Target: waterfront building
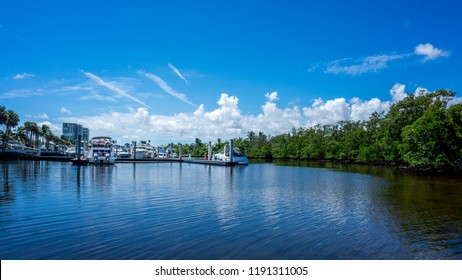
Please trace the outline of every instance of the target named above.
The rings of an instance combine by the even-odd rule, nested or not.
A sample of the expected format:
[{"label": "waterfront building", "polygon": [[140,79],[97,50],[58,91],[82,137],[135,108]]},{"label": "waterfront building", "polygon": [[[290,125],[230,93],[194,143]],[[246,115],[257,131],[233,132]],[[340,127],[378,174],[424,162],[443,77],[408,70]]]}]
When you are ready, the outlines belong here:
[{"label": "waterfront building", "polygon": [[82,125],[74,123],[63,123],[62,129],[62,133],[63,137],[69,140],[75,141],[78,139],[78,135],[82,137],[82,141],[88,141],[89,139],[89,129],[84,127],[82,127]]},{"label": "waterfront building", "polygon": [[89,129],[84,127],[82,127],[82,141],[87,141],[87,143],[90,138],[89,135]]}]

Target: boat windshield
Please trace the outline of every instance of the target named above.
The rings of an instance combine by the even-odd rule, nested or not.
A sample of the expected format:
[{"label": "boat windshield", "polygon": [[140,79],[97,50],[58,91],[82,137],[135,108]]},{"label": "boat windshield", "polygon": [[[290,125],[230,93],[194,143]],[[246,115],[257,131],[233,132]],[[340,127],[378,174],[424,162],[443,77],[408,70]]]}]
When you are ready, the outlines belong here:
[{"label": "boat windshield", "polygon": [[111,149],[93,149],[93,154],[101,155],[105,155],[107,153],[111,153]]},{"label": "boat windshield", "polygon": [[245,156],[244,152],[239,148],[238,147],[234,147],[233,151],[233,155],[236,156]]}]

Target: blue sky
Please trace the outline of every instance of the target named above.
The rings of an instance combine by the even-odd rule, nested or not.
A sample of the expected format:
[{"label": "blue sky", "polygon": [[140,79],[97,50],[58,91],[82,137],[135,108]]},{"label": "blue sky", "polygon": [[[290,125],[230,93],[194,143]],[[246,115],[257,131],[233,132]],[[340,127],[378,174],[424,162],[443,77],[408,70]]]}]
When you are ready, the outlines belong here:
[{"label": "blue sky", "polygon": [[3,0],[0,4],[0,104],[17,112],[22,122],[29,121],[49,124],[59,135],[62,122],[78,122],[90,128],[91,136],[108,135],[120,141],[145,140],[161,144],[170,141],[190,142],[196,137],[206,140],[245,136],[248,130],[261,131],[272,135],[288,132],[291,128],[351,119],[367,119],[372,111],[387,111],[390,105],[410,93],[421,90],[431,91],[442,88],[461,92],[462,40],[460,34],[462,20],[459,14],[462,8],[458,1],[107,1],[25,1]]}]

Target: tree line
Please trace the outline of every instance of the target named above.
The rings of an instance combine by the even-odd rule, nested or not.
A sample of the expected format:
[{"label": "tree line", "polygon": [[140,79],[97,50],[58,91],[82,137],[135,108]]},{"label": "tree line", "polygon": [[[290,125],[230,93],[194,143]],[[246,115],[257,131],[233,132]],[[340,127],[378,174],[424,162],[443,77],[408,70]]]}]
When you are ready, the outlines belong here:
[{"label": "tree line", "polygon": [[[295,159],[318,160],[334,160],[363,163],[374,163],[396,165],[405,165],[418,168],[462,168],[462,104],[457,104],[448,108],[448,103],[457,93],[442,89],[432,93],[422,92],[415,94],[410,94],[404,99],[392,105],[387,113],[374,112],[367,121],[340,121],[334,124],[323,125],[319,124],[311,127],[295,128],[286,133],[274,136],[267,135],[263,132],[257,132],[249,131],[246,138],[234,138],[235,145],[243,149],[249,158],[258,159]],[[207,147],[199,138],[193,143],[185,146],[185,151],[197,156],[202,156],[207,151]],[[213,148],[215,152],[220,151],[227,142],[222,142],[219,138]]]},{"label": "tree line", "polygon": [[[34,122],[25,122],[24,125],[17,127],[20,121],[19,115],[12,110],[7,110],[4,106],[0,106],[0,123],[5,129],[0,130],[0,134],[2,142],[2,146],[5,148],[8,142],[19,142],[33,148],[39,148],[40,143],[45,143],[45,147],[48,148],[50,142],[54,142],[55,144],[70,145],[71,142],[59,136],[54,135],[48,125],[43,124],[41,126]],[[16,126],[17,130],[13,130]]]}]

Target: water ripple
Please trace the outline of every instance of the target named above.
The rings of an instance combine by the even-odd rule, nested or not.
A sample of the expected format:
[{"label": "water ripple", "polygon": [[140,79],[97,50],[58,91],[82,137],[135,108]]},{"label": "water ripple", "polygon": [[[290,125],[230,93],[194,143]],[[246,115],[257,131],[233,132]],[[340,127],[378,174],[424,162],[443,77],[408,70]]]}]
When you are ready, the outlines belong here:
[{"label": "water ripple", "polygon": [[0,259],[462,259],[462,253],[462,178],[423,179],[403,175],[382,177],[340,170],[294,165],[253,164],[246,167],[229,168],[184,164],[155,164],[76,168],[64,163],[19,162],[1,166],[9,180],[0,182],[5,186],[0,195]]}]

